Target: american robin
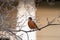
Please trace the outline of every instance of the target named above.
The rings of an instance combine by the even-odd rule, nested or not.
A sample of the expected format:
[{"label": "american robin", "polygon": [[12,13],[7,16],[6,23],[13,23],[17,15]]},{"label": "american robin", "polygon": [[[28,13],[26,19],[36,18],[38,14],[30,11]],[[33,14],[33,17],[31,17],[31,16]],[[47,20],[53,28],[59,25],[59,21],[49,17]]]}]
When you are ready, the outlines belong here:
[{"label": "american robin", "polygon": [[31,17],[29,17],[28,20],[28,25],[30,29],[36,29],[40,30],[37,26],[34,21],[33,22]]}]

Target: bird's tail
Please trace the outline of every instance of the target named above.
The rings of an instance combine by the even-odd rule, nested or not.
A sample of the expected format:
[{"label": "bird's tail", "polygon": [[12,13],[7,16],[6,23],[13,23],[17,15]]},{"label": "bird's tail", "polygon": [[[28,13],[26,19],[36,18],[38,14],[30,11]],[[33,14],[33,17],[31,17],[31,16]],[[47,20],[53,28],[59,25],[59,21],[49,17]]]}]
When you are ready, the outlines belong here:
[{"label": "bird's tail", "polygon": [[40,31],[41,29],[42,28],[38,28],[36,25],[36,29]]}]

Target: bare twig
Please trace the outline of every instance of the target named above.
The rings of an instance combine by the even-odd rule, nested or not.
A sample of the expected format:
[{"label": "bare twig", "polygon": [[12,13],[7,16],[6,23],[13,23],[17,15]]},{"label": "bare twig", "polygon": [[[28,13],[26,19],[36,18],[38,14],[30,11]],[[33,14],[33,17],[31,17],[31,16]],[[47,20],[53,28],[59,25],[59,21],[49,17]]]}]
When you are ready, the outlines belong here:
[{"label": "bare twig", "polygon": [[[56,25],[60,25],[60,24],[52,23],[54,22],[56,18],[55,18],[50,22],[49,23],[48,19],[47,17],[48,24],[44,26],[41,28],[40,27],[41,30],[49,26]],[[21,32],[19,31],[27,32],[31,32],[39,30],[38,29],[26,31],[24,30],[19,29],[21,30],[12,30],[11,28],[11,31],[16,32]]]}]

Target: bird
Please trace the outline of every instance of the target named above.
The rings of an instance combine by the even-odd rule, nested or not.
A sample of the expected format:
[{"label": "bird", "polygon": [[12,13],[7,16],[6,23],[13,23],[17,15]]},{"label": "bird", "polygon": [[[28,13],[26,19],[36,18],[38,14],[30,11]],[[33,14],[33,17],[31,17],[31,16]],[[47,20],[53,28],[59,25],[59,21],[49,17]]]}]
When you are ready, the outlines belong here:
[{"label": "bird", "polygon": [[29,17],[28,20],[28,25],[30,29],[34,29],[41,30],[37,27],[36,23],[32,20],[32,17]]}]

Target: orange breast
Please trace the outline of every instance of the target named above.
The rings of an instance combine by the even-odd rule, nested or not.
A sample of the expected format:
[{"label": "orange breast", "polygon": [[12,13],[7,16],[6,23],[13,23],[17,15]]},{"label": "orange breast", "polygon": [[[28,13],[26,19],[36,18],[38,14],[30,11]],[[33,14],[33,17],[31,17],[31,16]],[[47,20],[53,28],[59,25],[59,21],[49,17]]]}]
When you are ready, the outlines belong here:
[{"label": "orange breast", "polygon": [[37,27],[35,26],[33,21],[29,21],[28,24],[29,28],[31,29],[35,29]]}]

